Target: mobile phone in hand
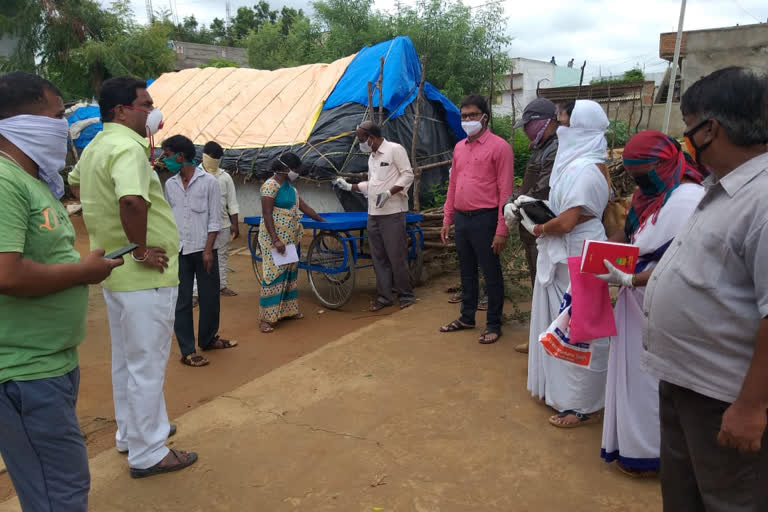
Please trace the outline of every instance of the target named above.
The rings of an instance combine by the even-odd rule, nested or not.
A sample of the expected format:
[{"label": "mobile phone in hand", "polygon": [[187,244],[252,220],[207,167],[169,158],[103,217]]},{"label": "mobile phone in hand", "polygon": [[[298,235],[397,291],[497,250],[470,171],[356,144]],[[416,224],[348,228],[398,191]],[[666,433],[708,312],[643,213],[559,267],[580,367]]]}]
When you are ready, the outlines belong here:
[{"label": "mobile phone in hand", "polygon": [[105,259],[116,259],[121,257],[131,252],[135,249],[139,247],[138,244],[132,243],[123,247],[104,256]]}]

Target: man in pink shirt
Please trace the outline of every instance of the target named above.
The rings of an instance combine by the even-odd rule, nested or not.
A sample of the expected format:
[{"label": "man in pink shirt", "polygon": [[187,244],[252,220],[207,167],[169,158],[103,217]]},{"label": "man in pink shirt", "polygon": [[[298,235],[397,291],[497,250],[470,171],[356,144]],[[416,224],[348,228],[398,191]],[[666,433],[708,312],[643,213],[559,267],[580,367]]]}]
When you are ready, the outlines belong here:
[{"label": "man in pink shirt", "polygon": [[513,150],[506,141],[492,133],[488,128],[490,113],[486,100],[482,96],[470,95],[461,105],[462,127],[469,137],[456,143],[446,201],[444,207],[444,217],[441,235],[443,243],[447,243],[450,226],[455,223],[455,236],[461,276],[462,294],[461,318],[439,328],[442,333],[474,328],[478,301],[478,266],[484,274],[488,296],[487,327],[478,340],[483,344],[495,343],[500,338],[504,296],[503,277],[499,256],[507,243],[507,229],[503,215],[503,206],[513,191],[514,179],[513,171],[514,159]]}]

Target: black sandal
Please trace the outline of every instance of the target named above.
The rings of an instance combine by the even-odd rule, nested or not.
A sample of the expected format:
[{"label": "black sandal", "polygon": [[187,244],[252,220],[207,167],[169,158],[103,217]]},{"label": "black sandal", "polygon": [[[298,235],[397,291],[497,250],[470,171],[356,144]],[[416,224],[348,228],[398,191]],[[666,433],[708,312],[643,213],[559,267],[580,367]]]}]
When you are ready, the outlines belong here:
[{"label": "black sandal", "polygon": [[217,334],[212,341],[202,350],[207,351],[233,348],[237,346],[238,342],[233,340],[229,340],[222,338]]},{"label": "black sandal", "polygon": [[450,323],[440,327],[439,331],[443,333],[454,332],[464,330],[470,330],[475,328],[475,325],[471,325],[463,323],[458,319]]},{"label": "black sandal", "polygon": [[390,307],[393,305],[391,304],[386,304],[376,301],[370,306],[369,311],[372,312],[377,312],[385,308]]},{"label": "black sandal", "polygon": [[194,353],[186,356],[181,356],[181,363],[188,366],[193,367],[200,367],[208,365],[209,361],[204,357],[200,355]]},{"label": "black sandal", "polygon": [[[498,341],[501,335],[501,333],[493,331],[485,330],[477,341],[481,344],[492,344]],[[489,335],[495,335],[495,337],[491,339],[488,338]]]},{"label": "black sandal", "polygon": [[187,452],[179,450],[170,449],[170,452],[176,459],[178,463],[161,466],[162,461],[152,467],[144,469],[130,468],[130,474],[132,478],[143,478],[159,474],[172,472],[181,470],[195,463],[198,458],[197,453],[193,452]]}]

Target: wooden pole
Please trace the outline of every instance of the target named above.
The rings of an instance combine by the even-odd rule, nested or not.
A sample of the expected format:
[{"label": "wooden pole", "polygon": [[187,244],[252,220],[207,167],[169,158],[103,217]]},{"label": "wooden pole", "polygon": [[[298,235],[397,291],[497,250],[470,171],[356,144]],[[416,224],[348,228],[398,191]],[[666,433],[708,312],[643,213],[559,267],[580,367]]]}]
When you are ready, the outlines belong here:
[{"label": "wooden pole", "polygon": [[437,167],[448,165],[452,163],[452,159],[448,159],[450,160],[446,160],[439,162],[433,163],[421,166],[419,166],[415,169],[414,170],[418,169],[419,171],[432,168]]},{"label": "wooden pole", "polygon": [[581,72],[579,86],[577,90],[577,96],[576,100],[580,98],[580,91],[583,83],[584,73],[586,65],[586,60],[585,60],[581,68]]},{"label": "wooden pole", "polygon": [[368,97],[370,116],[370,120],[374,122],[375,122],[374,112],[373,97],[373,86],[372,82],[368,82],[367,84],[368,92]]},{"label": "wooden pole", "polygon": [[417,96],[411,148],[411,165],[415,167],[414,171],[414,208],[416,212],[420,211],[420,198],[421,172],[421,168],[416,167],[416,151],[418,140],[418,136],[420,116],[420,112],[423,94],[423,89],[425,81],[427,58],[425,55],[421,60],[421,76]]},{"label": "wooden pole", "polygon": [[383,125],[384,121],[383,106],[383,77],[385,61],[383,55],[380,60],[380,73],[378,83],[379,105],[379,126]]},{"label": "wooden pole", "polygon": [[493,54],[490,57],[490,88],[489,101],[491,113],[490,119],[488,120],[491,131],[493,131],[493,112],[494,90],[494,73],[493,58]]}]

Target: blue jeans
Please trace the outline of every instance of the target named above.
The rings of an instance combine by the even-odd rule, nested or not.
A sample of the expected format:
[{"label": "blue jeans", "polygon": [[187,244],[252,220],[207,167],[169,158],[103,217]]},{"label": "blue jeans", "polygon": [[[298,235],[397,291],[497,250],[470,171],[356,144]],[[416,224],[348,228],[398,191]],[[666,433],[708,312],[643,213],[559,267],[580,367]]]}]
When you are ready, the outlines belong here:
[{"label": "blue jeans", "polygon": [[90,480],[86,447],[75,412],[79,383],[79,367],[62,376],[29,381],[10,381],[0,384],[0,450],[17,493],[22,509],[26,512],[87,512]]}]

